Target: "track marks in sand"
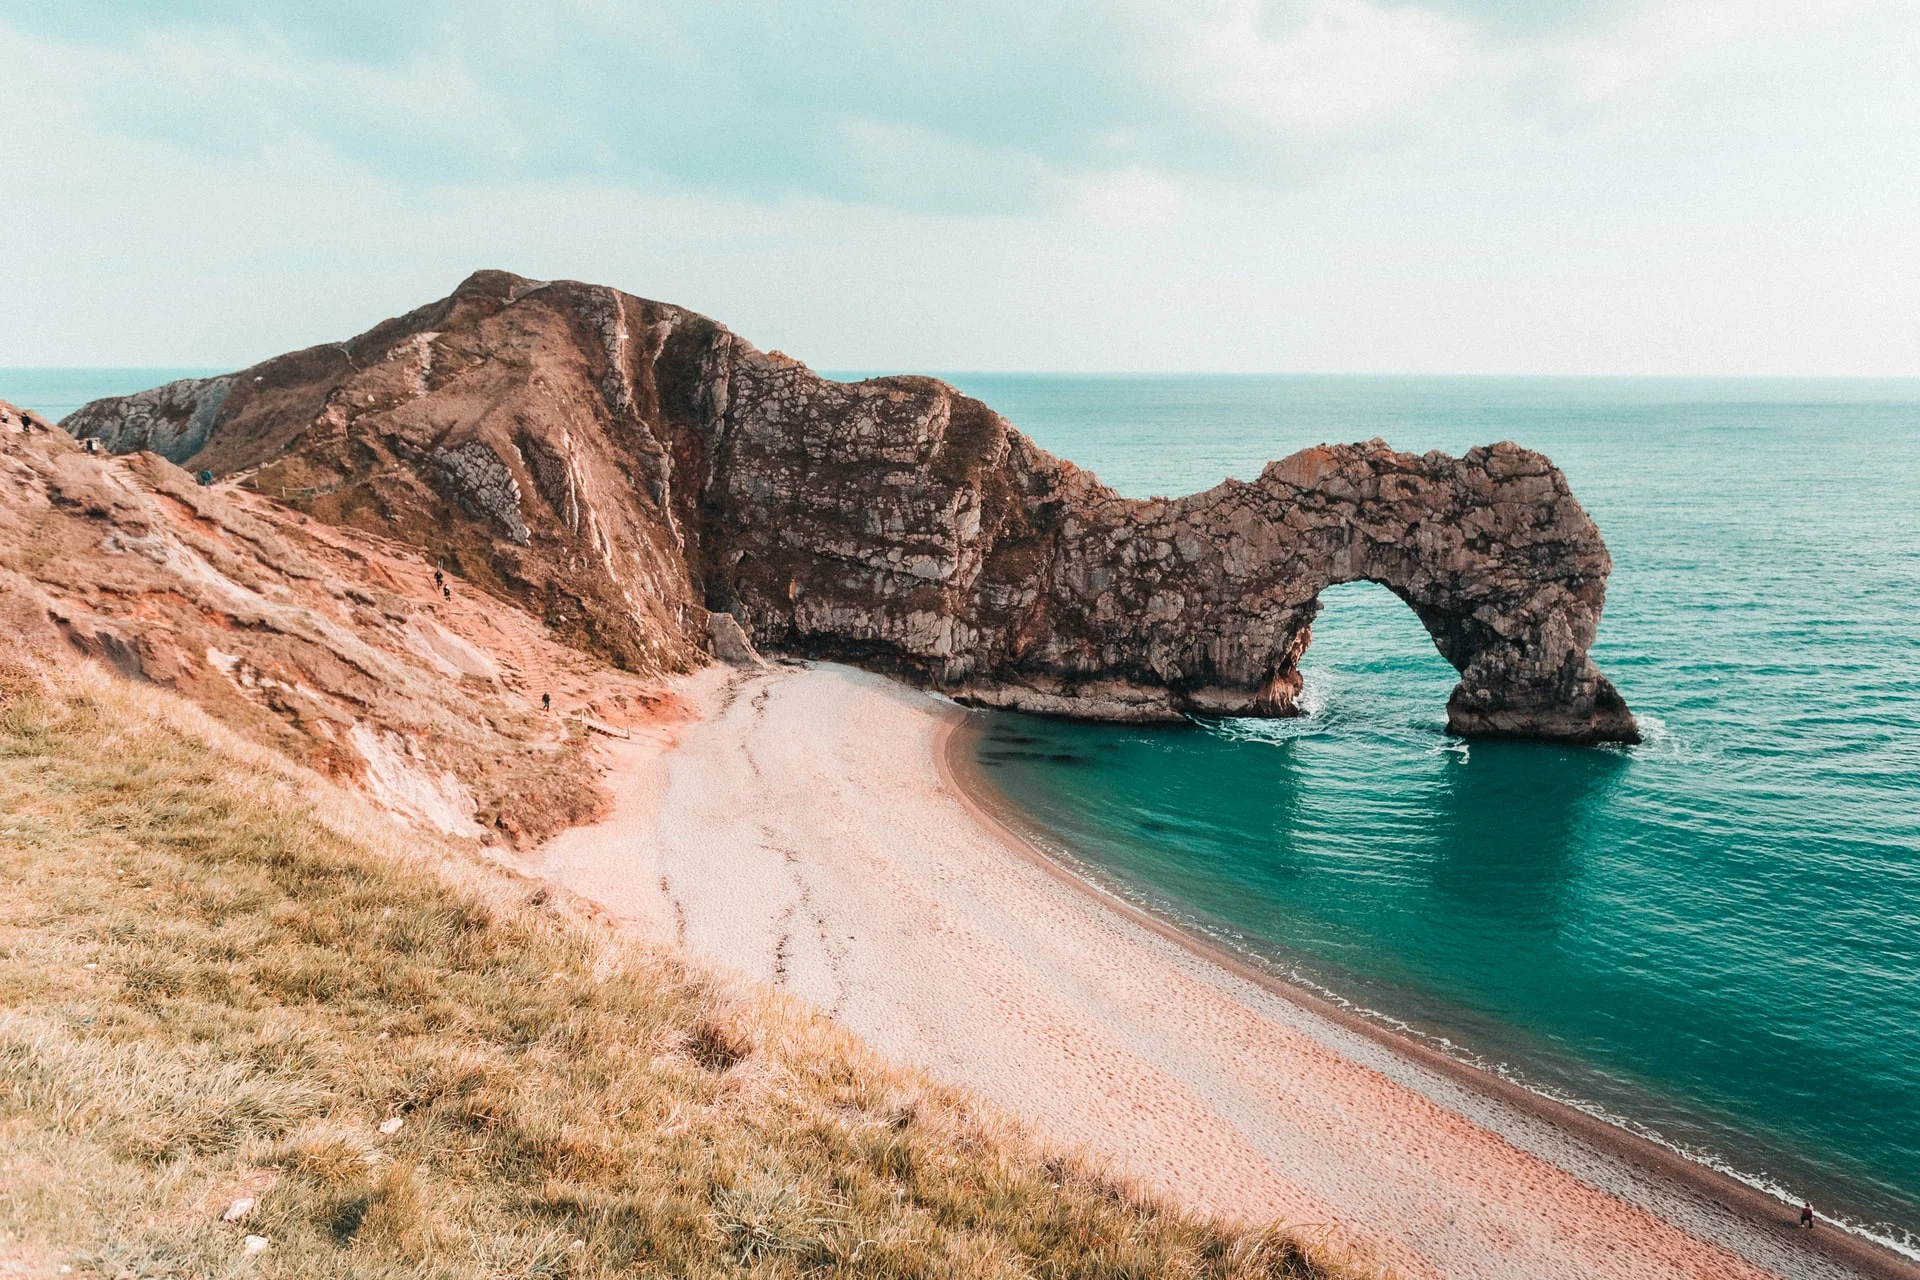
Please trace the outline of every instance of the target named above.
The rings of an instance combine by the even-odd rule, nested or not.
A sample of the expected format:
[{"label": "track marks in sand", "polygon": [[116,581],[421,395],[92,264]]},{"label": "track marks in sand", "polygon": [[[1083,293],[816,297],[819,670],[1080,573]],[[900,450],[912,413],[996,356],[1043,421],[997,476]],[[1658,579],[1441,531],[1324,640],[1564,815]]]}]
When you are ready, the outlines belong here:
[{"label": "track marks in sand", "polygon": [[849,992],[845,948],[841,946],[825,913],[816,907],[814,887],[806,875],[800,852],[780,839],[771,825],[760,824],[761,850],[781,856],[794,896],[783,903],[775,918],[777,931],[770,967],[773,985],[784,989],[787,985],[793,953],[795,920],[799,919],[811,926],[834,995],[830,1001],[821,1002],[830,1014],[837,1015],[843,1009]]},{"label": "track marks in sand", "polygon": [[741,694],[750,688],[755,689],[748,699],[750,730],[740,738],[739,747],[755,780],[763,778],[761,767],[752,748],[752,742],[763,732],[773,683],[785,676],[771,671],[740,675],[729,681],[721,693],[714,718],[730,718]]},{"label": "track marks in sand", "polygon": [[683,901],[672,893],[668,876],[660,875],[658,882],[659,891],[669,904],[674,920],[675,944],[684,948],[687,942],[688,922],[687,913]]}]

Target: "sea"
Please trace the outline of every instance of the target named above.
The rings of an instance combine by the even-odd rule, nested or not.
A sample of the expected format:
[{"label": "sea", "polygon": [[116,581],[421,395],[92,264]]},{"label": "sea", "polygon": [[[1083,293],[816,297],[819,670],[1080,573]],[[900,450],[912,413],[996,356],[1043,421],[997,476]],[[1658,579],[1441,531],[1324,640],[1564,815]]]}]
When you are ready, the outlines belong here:
[{"label": "sea", "polygon": [[947,378],[1128,497],[1192,493],[1315,443],[1382,439],[1415,453],[1511,440],[1551,456],[1603,533],[1616,564],[1593,657],[1638,714],[1646,740],[1636,747],[1575,748],[1450,737],[1443,707],[1457,677],[1409,609],[1383,587],[1361,582],[1327,590],[1304,663],[1303,716],[1289,720],[1224,719],[1145,729],[994,713],[976,743],[979,765],[1054,857],[1175,924],[1463,1059],[1614,1122],[1920,1258],[1920,381],[958,375]]},{"label": "sea", "polygon": [[[1127,496],[1175,495],[1244,477],[1303,446],[1377,438],[1414,452],[1511,440],[1551,456],[1602,531],[1616,563],[1594,657],[1641,719],[1642,745],[1588,748],[1459,739],[1446,734],[1444,706],[1456,677],[1410,611],[1384,588],[1362,582],[1329,589],[1305,659],[1301,717],[1140,728],[992,713],[975,741],[979,765],[1046,851],[1083,875],[1202,938],[1470,1063],[1599,1116],[1920,1259],[1920,381],[986,374],[942,375]],[[57,417],[89,399],[207,370],[0,370],[0,397]]]}]

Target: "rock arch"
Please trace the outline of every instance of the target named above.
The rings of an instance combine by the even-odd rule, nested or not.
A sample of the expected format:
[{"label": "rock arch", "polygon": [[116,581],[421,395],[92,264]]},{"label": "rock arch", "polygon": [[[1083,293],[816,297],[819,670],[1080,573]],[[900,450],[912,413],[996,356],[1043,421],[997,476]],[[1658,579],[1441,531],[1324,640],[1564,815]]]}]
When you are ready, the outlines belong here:
[{"label": "rock arch", "polygon": [[1255,482],[1230,481],[1182,499],[1127,500],[1072,464],[1046,453],[981,404],[932,379],[898,378],[839,385],[735,343],[723,450],[704,489],[718,499],[705,526],[708,603],[735,613],[761,649],[836,658],[909,676],[973,703],[1087,718],[1148,721],[1203,715],[1291,715],[1320,591],[1356,579],[1380,583],[1406,602],[1462,677],[1447,706],[1452,732],[1587,742],[1638,740],[1631,712],[1586,656],[1598,628],[1611,561],[1598,531],[1546,457],[1504,442],[1462,456],[1396,453],[1383,442],[1311,448],[1269,465]]},{"label": "rock arch", "polygon": [[1007,678],[976,681],[967,696],[990,703],[1075,712],[1146,718],[1185,713],[1291,715],[1320,592],[1333,585],[1364,580],[1384,586],[1411,608],[1461,678],[1448,703],[1448,728],[1460,734],[1542,738],[1575,743],[1639,740],[1627,705],[1587,656],[1601,616],[1611,560],[1598,531],[1547,458],[1509,443],[1474,449],[1464,456],[1400,454],[1377,442],[1314,448],[1269,465],[1254,483],[1230,482],[1181,500],[1140,502],[1108,497],[1064,531],[1046,605],[1047,634],[1007,664]]}]

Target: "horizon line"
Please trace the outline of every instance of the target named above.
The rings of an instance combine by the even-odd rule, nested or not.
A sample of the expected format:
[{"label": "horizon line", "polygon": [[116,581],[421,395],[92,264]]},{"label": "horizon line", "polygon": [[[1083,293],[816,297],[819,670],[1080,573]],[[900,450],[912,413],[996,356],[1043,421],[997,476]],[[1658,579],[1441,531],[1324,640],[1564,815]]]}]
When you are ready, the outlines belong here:
[{"label": "horizon line", "polygon": [[[1784,381],[1920,382],[1920,373],[1736,373],[1714,372],[1609,373],[1549,371],[1491,372],[1359,370],[1114,369],[968,368],[901,368],[814,365],[801,361],[823,377],[856,376],[863,378],[898,376],[957,377],[961,376],[1163,378],[1202,377],[1236,378],[1519,379],[1647,381]],[[249,364],[233,365],[187,364],[82,364],[0,365],[0,377],[11,373],[156,372],[192,376],[214,376],[238,372],[278,356],[269,356]]]}]

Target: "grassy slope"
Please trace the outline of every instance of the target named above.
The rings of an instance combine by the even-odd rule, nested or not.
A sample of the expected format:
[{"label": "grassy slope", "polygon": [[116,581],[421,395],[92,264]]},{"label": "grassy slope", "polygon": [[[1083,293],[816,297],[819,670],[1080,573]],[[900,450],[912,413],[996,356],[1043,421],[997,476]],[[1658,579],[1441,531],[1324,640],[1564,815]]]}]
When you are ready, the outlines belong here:
[{"label": "grassy slope", "polygon": [[[0,1260],[105,1275],[496,1275],[1263,1276],[1320,1274],[1285,1236],[1226,1228],[1145,1200],[1073,1160],[1051,1155],[959,1094],[883,1063],[837,1027],[791,1001],[720,986],[677,957],[638,944],[452,846],[434,847],[216,726],[170,695],[78,673],[47,684],[15,672],[0,708],[0,1229]],[[220,1213],[243,1193],[259,1201],[243,1225],[221,1224]],[[244,1233],[268,1237],[266,1252],[243,1256]]]}]

